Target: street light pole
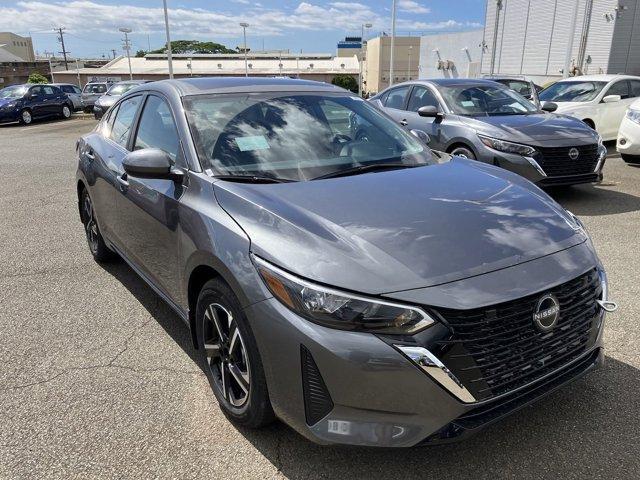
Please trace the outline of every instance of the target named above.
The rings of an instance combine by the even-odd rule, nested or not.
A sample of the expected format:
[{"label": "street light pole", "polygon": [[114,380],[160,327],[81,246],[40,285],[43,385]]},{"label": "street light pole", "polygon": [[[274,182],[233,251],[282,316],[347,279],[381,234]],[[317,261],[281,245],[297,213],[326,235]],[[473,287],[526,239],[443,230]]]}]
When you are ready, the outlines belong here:
[{"label": "street light pole", "polygon": [[408,62],[407,79],[410,80],[411,80],[411,61],[412,47],[410,44],[408,54]]},{"label": "street light pole", "polygon": [[365,29],[371,28],[372,24],[370,23],[366,23],[361,25],[361,48],[359,57],[358,62],[359,62],[358,85],[358,95],[362,97],[363,73],[363,69],[365,58],[364,51],[364,47],[366,43],[364,38],[365,36]]},{"label": "street light pole", "polygon": [[248,77],[248,68],[247,49],[246,32],[246,28],[249,27],[249,24],[245,22],[241,22],[240,25],[243,29],[243,49],[244,53],[245,73],[245,77]]},{"label": "street light pole", "polygon": [[393,0],[392,5],[392,26],[391,41],[390,64],[390,71],[389,86],[393,85],[395,72],[394,71],[394,56],[395,44],[396,22],[396,0]]},{"label": "street light pole", "polygon": [[76,70],[78,85],[79,88],[82,88],[81,83],[79,69],[78,59],[76,58],[75,62],[76,64]]},{"label": "street light pole", "polygon": [[170,36],[169,25],[167,4],[167,0],[163,0],[164,15],[166,36],[167,54],[169,74],[169,78],[172,79],[174,78],[173,72],[172,55],[171,43]]},{"label": "street light pole", "polygon": [[130,28],[124,28],[124,27],[119,29],[119,31],[125,34],[124,44],[123,47],[127,54],[128,63],[130,80],[132,80],[132,71],[130,53],[130,43],[128,38],[128,34],[132,31]]}]

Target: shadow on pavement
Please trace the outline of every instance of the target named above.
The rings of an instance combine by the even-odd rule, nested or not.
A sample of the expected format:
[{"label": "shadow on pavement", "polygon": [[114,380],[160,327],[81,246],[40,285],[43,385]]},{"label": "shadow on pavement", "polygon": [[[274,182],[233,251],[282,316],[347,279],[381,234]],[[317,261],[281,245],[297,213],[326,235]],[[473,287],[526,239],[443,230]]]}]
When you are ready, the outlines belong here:
[{"label": "shadow on pavement", "polygon": [[595,216],[631,212],[640,210],[640,197],[611,189],[602,185],[584,185],[579,186],[548,189],[547,193],[563,206],[577,215]]},{"label": "shadow on pavement", "polygon": [[[608,356],[604,367],[582,378],[490,427],[463,442],[446,445],[396,450],[349,447],[326,447],[313,444],[282,423],[276,423],[259,431],[236,427],[239,432],[288,479],[324,478],[382,478],[415,479],[546,478],[598,478],[637,479],[640,468],[640,403],[637,396],[640,391],[640,370]],[[118,279],[140,302],[192,360],[202,368],[192,344],[189,330],[174,312],[124,263],[104,265],[105,270]]]}]

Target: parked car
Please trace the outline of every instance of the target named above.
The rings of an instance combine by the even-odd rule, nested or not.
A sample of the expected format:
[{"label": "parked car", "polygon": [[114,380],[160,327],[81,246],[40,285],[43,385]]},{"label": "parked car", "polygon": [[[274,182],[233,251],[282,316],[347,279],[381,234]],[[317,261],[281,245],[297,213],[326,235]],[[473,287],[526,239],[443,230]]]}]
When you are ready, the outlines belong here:
[{"label": "parked car", "polygon": [[534,92],[538,93],[543,90],[543,87],[534,83],[523,76],[508,76],[486,75],[482,78],[498,82],[515,91],[524,97],[531,101],[535,101]]},{"label": "parked car", "polygon": [[325,83],[288,79],[238,77],[167,80],[146,84],[122,96],[93,131],[79,139],[77,182],[79,208],[90,251],[97,261],[107,261],[117,253],[167,302],[191,330],[194,344],[216,398],[227,417],[244,426],[259,427],[278,417],[315,442],[384,446],[406,446],[455,439],[528,404],[599,365],[603,360],[602,337],[604,311],[616,308],[607,298],[607,282],[604,270],[580,221],[531,183],[507,170],[457,157],[433,155],[427,146],[356,95]]},{"label": "parked car", "polygon": [[77,85],[61,83],[54,83],[50,84],[59,88],[66,94],[67,98],[71,101],[74,111],[82,110],[82,98],[81,100],[82,91]]},{"label": "parked car", "polygon": [[98,119],[102,118],[103,114],[115,103],[118,98],[131,89],[139,85],[150,82],[147,80],[131,80],[129,81],[123,81],[112,84],[105,94],[99,97],[95,102],[93,108],[94,117]]},{"label": "parked car", "polygon": [[83,88],[81,97],[82,107],[85,113],[93,112],[93,107],[97,99],[106,93],[109,88],[113,82],[89,82]]},{"label": "parked car", "polygon": [[623,75],[590,75],[569,78],[561,80],[543,90],[539,95],[540,102],[552,102],[558,105],[557,113],[561,113],[573,116],[583,121],[598,132],[605,141],[615,140],[622,120],[628,106],[640,96],[640,77]]},{"label": "parked car", "polygon": [[622,159],[628,163],[636,164],[640,164],[640,100],[637,100],[627,109],[626,114],[621,123],[618,134],[617,141],[617,150],[621,155]]},{"label": "parked car", "polygon": [[31,124],[34,119],[57,116],[67,119],[71,116],[73,108],[71,102],[67,97],[58,87],[46,84],[26,84],[6,87],[0,91],[0,123],[9,122],[19,122],[23,124]]},{"label": "parked car", "polygon": [[[552,114],[540,110],[514,91],[496,82],[480,79],[437,79],[412,81],[392,86],[370,100],[402,125],[412,130],[423,131],[430,135],[430,148],[496,165],[520,174],[540,186],[567,185],[600,181],[607,151],[598,134],[582,122],[571,117]],[[546,110],[553,110],[553,105],[548,105]]]}]

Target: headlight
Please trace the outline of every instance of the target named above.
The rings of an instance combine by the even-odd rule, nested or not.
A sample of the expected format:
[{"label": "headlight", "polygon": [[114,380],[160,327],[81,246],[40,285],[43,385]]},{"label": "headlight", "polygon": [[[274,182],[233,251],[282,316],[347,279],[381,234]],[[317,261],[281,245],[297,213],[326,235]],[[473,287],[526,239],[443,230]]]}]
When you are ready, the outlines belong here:
[{"label": "headlight", "polygon": [[7,104],[6,104],[1,107],[0,108],[7,110],[9,110],[14,108],[17,106],[17,102],[11,102]]},{"label": "headlight", "polygon": [[433,324],[434,320],[419,308],[359,296],[313,284],[288,273],[253,255],[254,264],[271,293],[283,304],[297,314],[308,320],[328,327],[346,330],[365,331],[392,334],[413,334]]},{"label": "headlight", "polygon": [[638,110],[632,109],[628,109],[626,113],[626,118],[636,123],[640,124],[640,111]]},{"label": "headlight", "polygon": [[484,145],[495,150],[507,153],[511,153],[529,157],[535,154],[536,150],[530,146],[506,141],[478,134],[478,136]]}]

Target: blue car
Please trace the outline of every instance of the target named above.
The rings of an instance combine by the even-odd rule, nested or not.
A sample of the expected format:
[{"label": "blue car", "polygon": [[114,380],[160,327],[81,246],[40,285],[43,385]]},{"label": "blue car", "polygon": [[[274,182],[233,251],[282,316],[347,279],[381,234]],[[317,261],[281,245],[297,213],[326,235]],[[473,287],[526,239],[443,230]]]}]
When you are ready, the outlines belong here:
[{"label": "blue car", "polygon": [[52,85],[32,84],[10,86],[0,90],[0,123],[17,121],[23,124],[31,124],[33,119],[58,116],[66,119],[71,116],[73,109],[71,102],[62,90]]}]

